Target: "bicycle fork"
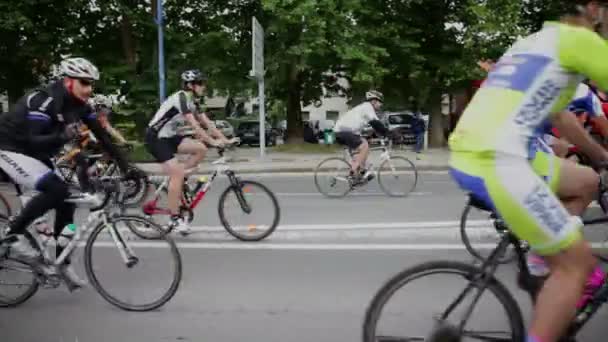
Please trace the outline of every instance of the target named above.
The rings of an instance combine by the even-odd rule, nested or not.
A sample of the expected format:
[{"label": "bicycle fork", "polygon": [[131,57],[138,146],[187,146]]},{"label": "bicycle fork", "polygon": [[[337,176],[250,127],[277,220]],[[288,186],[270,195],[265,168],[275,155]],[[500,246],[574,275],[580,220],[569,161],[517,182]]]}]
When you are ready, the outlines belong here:
[{"label": "bicycle fork", "polygon": [[137,264],[139,260],[132,249],[126,242],[126,240],[120,231],[113,222],[109,222],[108,217],[104,215],[102,219],[103,224],[108,230],[118,250],[121,257],[127,268],[131,268]]},{"label": "bicycle fork", "polygon": [[231,171],[227,171],[226,174],[230,180],[231,186],[243,211],[248,214],[250,214],[252,210],[245,197],[243,191],[243,186],[238,177]]}]

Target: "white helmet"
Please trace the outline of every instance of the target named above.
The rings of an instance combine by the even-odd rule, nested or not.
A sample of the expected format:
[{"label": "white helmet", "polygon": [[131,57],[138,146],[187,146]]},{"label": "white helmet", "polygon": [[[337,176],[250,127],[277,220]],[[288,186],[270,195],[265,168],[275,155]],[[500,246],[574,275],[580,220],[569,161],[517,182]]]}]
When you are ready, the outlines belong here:
[{"label": "white helmet", "polygon": [[366,100],[369,101],[376,99],[377,100],[381,102],[383,102],[384,97],[382,93],[378,91],[373,90],[369,90],[371,91],[366,92]]},{"label": "white helmet", "polygon": [[62,75],[65,76],[78,79],[99,80],[99,72],[97,68],[91,62],[86,59],[82,58],[69,58],[62,61],[60,66]]}]

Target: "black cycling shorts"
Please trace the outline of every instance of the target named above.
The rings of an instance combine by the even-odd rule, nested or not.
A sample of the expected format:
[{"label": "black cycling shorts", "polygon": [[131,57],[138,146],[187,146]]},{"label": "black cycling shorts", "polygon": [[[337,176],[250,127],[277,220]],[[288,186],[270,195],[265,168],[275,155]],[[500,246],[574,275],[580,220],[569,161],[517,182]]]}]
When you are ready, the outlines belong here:
[{"label": "black cycling shorts", "polygon": [[357,149],[363,142],[363,138],[359,135],[355,134],[356,133],[345,131],[347,132],[336,132],[335,137],[338,144],[344,145],[353,150]]},{"label": "black cycling shorts", "polygon": [[177,152],[179,146],[184,138],[183,136],[174,136],[170,138],[159,138],[156,132],[152,129],[148,129],[145,138],[146,148],[148,151],[158,162],[163,163],[174,158]]}]

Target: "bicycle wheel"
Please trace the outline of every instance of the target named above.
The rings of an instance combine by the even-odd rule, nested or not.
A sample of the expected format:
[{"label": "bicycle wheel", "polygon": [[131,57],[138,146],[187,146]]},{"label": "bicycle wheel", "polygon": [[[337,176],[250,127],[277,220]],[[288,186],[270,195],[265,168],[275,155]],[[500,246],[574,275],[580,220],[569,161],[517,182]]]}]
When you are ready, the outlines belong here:
[{"label": "bicycle wheel", "polygon": [[[486,250],[474,245],[473,241],[488,243],[492,245],[497,244],[506,232],[506,230],[500,230],[496,228],[490,212],[479,209],[467,202],[461,216],[460,225],[460,233],[461,239],[467,251],[479,262],[484,262],[492,251],[490,249]],[[517,256],[512,246],[507,251],[498,261],[502,264],[510,263],[515,260]],[[473,234],[477,235],[475,239],[472,238]]]},{"label": "bicycle wheel", "polygon": [[351,182],[349,181],[349,177],[351,168],[349,163],[343,158],[334,157],[326,159],[319,163],[314,173],[314,180],[317,190],[326,197],[340,198],[346,196],[352,189]]},{"label": "bicycle wheel", "polygon": [[381,188],[387,195],[394,197],[404,197],[414,190],[417,184],[418,176],[416,167],[409,159],[399,156],[391,156],[391,158],[384,161],[380,166],[378,172],[378,181]]},{"label": "bicycle wheel", "polygon": [[[129,229],[126,223],[148,225],[161,229],[152,222],[142,217],[134,216],[120,216],[111,219],[109,224],[100,223],[92,232],[87,241],[85,248],[85,267],[87,275],[91,283],[100,295],[108,302],[122,309],[129,311],[149,311],[157,309],[167,303],[176,293],[180,284],[182,276],[182,264],[180,254],[174,242],[169,236],[165,236],[155,241],[139,241],[132,239],[126,240],[124,232]],[[114,267],[107,266],[113,261]],[[103,231],[109,235],[101,234]],[[119,248],[119,254],[115,249]]]},{"label": "bicycle wheel", "polygon": [[[131,231],[139,237],[145,239],[156,239],[172,232],[172,227],[169,225],[171,216],[168,204],[168,192],[167,188],[163,188],[159,194],[142,205],[142,209],[147,218],[153,221],[160,230],[153,227],[138,226],[130,227]],[[182,206],[180,209],[181,216],[187,219],[188,223],[192,223],[194,218],[194,212],[188,208]]]},{"label": "bicycle wheel", "polygon": [[0,307],[14,307],[23,303],[29,299],[37,292],[39,285],[34,266],[24,261],[8,257],[0,259]]},{"label": "bicycle wheel", "polygon": [[[267,237],[274,232],[278,225],[280,220],[280,209],[275,195],[264,185],[254,181],[240,180],[240,188],[233,186],[229,186],[219,197],[218,211],[220,220],[225,229],[233,236],[242,241],[259,241]],[[227,216],[235,217],[235,219],[228,220]],[[229,215],[229,213],[235,213],[236,215]]]},{"label": "bicycle wheel", "polygon": [[[490,330],[491,325],[488,317],[481,317],[482,323],[478,324],[483,331],[471,331],[466,325],[471,321],[465,316],[464,322],[457,320],[455,326],[464,323],[462,331],[456,330],[462,335],[458,338],[445,340],[469,340],[464,337],[487,341],[523,341],[525,337],[524,323],[521,312],[515,300],[502,283],[494,278],[488,280],[485,288],[477,284],[473,284],[472,281],[486,282],[475,276],[482,274],[480,269],[464,263],[445,261],[425,263],[406,270],[391,278],[376,294],[366,311],[363,327],[363,342],[427,341],[428,331],[416,337],[404,337],[398,336],[391,331],[409,329],[426,328],[422,320],[426,320],[425,315],[419,311],[428,308],[429,304],[434,304],[449,298],[454,298],[451,306],[445,305],[447,309],[443,311],[440,317],[429,315],[432,323],[434,318],[445,326],[451,326],[449,321],[450,315],[459,313],[471,309],[471,313],[477,312],[480,307],[487,307],[495,312],[497,304],[503,307],[510,330],[506,331]],[[443,293],[439,296],[435,295],[430,301],[413,298],[407,303],[403,303],[399,306],[387,305],[390,299],[397,301],[400,297],[394,294],[408,284],[413,289],[417,289],[409,283],[425,278],[426,282],[417,285],[419,290],[429,292],[433,285],[446,288],[454,289],[459,296]],[[465,300],[468,295],[476,294],[481,291],[492,293],[494,301],[484,296],[475,302]],[[451,280],[432,281],[430,276],[449,275]],[[460,285],[453,286],[452,281],[461,280],[466,285],[464,291]],[[387,324],[383,321],[379,329],[378,325],[380,318],[385,318],[393,324]],[[466,304],[467,308],[457,310],[457,304]],[[406,310],[412,313],[412,318],[405,316]],[[475,309],[470,308],[471,303],[475,305]],[[433,330],[433,325],[427,330]]]}]

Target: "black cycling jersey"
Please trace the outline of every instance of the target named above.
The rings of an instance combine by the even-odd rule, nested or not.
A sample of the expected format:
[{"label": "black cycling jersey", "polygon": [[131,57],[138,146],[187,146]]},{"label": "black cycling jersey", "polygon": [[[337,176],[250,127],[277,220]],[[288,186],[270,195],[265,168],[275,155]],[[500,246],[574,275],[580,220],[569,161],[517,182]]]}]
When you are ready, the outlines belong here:
[{"label": "black cycling jersey", "polygon": [[115,159],[122,170],[126,171],[128,166],[126,160],[113,145],[109,136],[96,119],[92,107],[70,95],[60,79],[46,87],[34,90],[22,97],[17,103],[13,110],[0,116],[0,150],[20,153],[41,160],[47,159],[57,154],[62,146],[67,142],[65,133],[67,125],[84,122],[98,139],[104,149]]}]

